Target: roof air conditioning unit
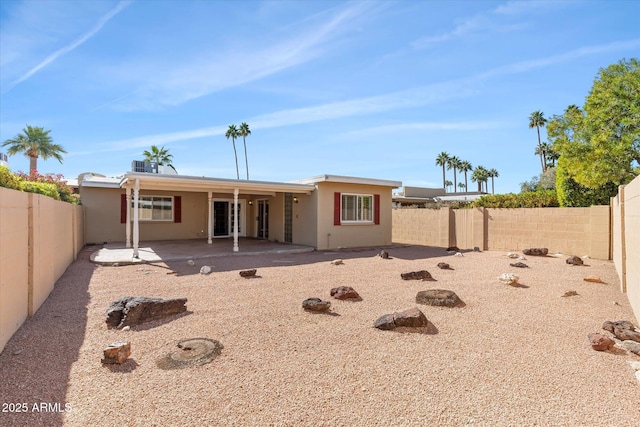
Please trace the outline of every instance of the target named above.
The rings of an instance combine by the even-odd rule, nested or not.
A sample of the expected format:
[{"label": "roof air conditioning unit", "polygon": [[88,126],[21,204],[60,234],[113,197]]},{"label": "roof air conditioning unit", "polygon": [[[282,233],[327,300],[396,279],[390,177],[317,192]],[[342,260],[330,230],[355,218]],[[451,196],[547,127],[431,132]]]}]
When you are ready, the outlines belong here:
[{"label": "roof air conditioning unit", "polygon": [[0,166],[8,166],[8,157],[6,154],[2,153],[0,153]]},{"label": "roof air conditioning unit", "polygon": [[134,160],[132,162],[131,171],[134,172],[141,173],[139,172],[146,173],[153,173],[158,174],[158,166],[157,162],[153,162],[141,161]]}]

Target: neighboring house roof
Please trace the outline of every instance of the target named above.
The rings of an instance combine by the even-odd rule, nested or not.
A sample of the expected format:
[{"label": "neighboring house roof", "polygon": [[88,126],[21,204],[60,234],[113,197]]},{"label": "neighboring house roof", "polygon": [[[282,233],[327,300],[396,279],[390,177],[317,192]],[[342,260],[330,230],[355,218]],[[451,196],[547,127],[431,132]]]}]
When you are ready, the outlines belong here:
[{"label": "neighboring house roof", "polygon": [[102,175],[90,173],[82,173],[78,178],[78,186],[83,187],[113,188],[120,188],[120,178],[116,177],[106,177]]},{"label": "neighboring house roof", "polygon": [[322,182],[331,182],[342,183],[357,184],[381,186],[397,188],[402,186],[402,181],[397,181],[385,180],[366,178],[345,176],[333,175],[326,175],[326,174],[310,178],[293,181],[294,183],[307,184],[316,184]]}]

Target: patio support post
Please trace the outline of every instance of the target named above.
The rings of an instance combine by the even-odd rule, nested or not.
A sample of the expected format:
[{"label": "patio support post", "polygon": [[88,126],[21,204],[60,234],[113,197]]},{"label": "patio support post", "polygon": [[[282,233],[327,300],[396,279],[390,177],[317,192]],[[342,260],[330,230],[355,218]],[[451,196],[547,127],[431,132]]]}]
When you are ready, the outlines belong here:
[{"label": "patio support post", "polygon": [[234,201],[233,216],[234,220],[233,231],[233,238],[234,240],[233,249],[234,253],[239,251],[238,242],[238,228],[239,224],[238,215],[238,203],[239,189],[235,187],[234,192]]},{"label": "patio support post", "polygon": [[126,244],[126,248],[131,248],[131,220],[130,216],[131,212],[131,188],[126,186]]},{"label": "patio support post", "polygon": [[139,179],[136,179],[134,185],[134,207],[133,230],[133,258],[139,258],[138,247],[139,249],[139,186]]},{"label": "patio support post", "polygon": [[212,226],[213,228],[212,219],[213,218],[212,211],[212,204],[213,202],[212,197],[212,193],[210,190],[208,193],[208,241],[207,239],[208,244],[212,244]]}]

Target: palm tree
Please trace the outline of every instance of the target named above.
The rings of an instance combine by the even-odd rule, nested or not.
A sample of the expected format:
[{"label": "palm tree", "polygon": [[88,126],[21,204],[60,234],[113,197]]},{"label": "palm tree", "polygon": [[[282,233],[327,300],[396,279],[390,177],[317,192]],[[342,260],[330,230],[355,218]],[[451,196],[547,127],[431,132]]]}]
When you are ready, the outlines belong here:
[{"label": "palm tree", "polygon": [[483,191],[482,184],[487,182],[489,176],[488,175],[488,170],[482,166],[477,166],[474,170],[471,176],[471,180],[478,183],[478,192],[482,192]]},{"label": "palm tree", "polygon": [[497,170],[493,168],[488,171],[488,177],[491,178],[492,182],[492,194],[494,194],[494,179],[495,177],[499,177],[499,174]]},{"label": "palm tree", "polygon": [[50,130],[45,130],[41,127],[33,127],[28,125],[14,138],[6,140],[2,145],[4,147],[9,146],[6,154],[13,155],[21,152],[30,159],[30,172],[37,170],[37,158],[41,156],[44,161],[49,158],[53,158],[62,163],[63,159],[61,154],[67,153],[62,146],[53,143],[53,139],[49,136]]},{"label": "palm tree", "polygon": [[464,172],[465,181],[465,191],[467,191],[466,189],[468,189],[467,172],[472,171],[473,167],[471,163],[465,160],[466,161],[461,161],[459,168],[460,171]]},{"label": "palm tree", "polygon": [[175,170],[172,164],[172,159],[173,155],[169,154],[169,150],[164,148],[164,145],[160,148],[152,144],[150,150],[146,150],[141,153],[145,156],[144,161],[151,162],[155,162],[159,165],[165,165],[170,167]]},{"label": "palm tree", "polygon": [[530,114],[529,121],[529,128],[536,128],[537,130],[538,141],[538,145],[540,153],[540,157],[542,169],[543,173],[546,169],[546,165],[543,160],[542,148],[540,136],[540,127],[544,127],[547,121],[544,117],[544,113],[538,110]]},{"label": "palm tree", "polygon": [[227,139],[232,138],[233,145],[235,158],[237,175],[237,179],[239,180],[239,173],[238,164],[237,153],[235,143],[235,139],[239,137],[239,132],[235,125],[231,124],[233,125],[229,125],[228,129],[225,135]]},{"label": "palm tree", "polygon": [[454,188],[454,192],[457,192],[456,185],[456,176],[457,172],[456,171],[457,169],[460,165],[461,161],[458,157],[454,156],[449,159],[447,169],[449,169],[453,168],[453,172],[454,176],[453,175],[454,183],[453,181]]},{"label": "palm tree", "polygon": [[245,155],[246,166],[247,180],[249,180],[248,157],[247,159],[246,137],[247,136],[251,135],[251,129],[250,131],[249,126],[246,122],[242,122],[239,128],[239,135],[243,137],[243,139]]},{"label": "palm tree", "polygon": [[446,188],[445,165],[446,167],[450,158],[448,153],[444,152],[442,152],[437,156],[436,161],[436,165],[438,166],[442,166],[443,180],[443,188]]},{"label": "palm tree", "polygon": [[461,190],[462,188],[466,193],[466,184],[461,182],[459,184],[458,182],[458,186]]},{"label": "palm tree", "polygon": [[445,186],[445,188],[449,189],[453,184],[450,180],[445,180],[444,184]]}]

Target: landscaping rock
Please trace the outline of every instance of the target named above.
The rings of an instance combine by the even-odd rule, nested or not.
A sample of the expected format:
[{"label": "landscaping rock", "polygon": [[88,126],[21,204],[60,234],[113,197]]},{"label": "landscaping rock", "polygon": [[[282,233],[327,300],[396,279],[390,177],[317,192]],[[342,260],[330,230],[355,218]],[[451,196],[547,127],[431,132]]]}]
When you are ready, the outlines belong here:
[{"label": "landscaping rock", "polygon": [[387,251],[383,250],[382,250],[379,255],[382,259],[389,259],[389,255]]},{"label": "landscaping rock", "polygon": [[335,265],[344,265],[344,263],[342,259],[336,259],[330,262],[332,263],[330,264]]},{"label": "landscaping rock", "polygon": [[605,283],[601,278],[593,276],[589,276],[582,279],[585,281],[595,283],[600,283],[605,284]]},{"label": "landscaping rock", "polygon": [[330,295],[337,299],[341,300],[352,299],[360,299],[359,294],[351,287],[343,286],[342,286],[331,289]]},{"label": "landscaping rock", "polygon": [[451,269],[449,264],[447,263],[441,262],[437,264],[437,267],[441,269]]},{"label": "landscaping rock", "polygon": [[190,260],[187,261],[187,264],[190,266],[194,266],[195,264],[195,262],[194,261],[190,259]]},{"label": "landscaping rock", "polygon": [[324,301],[319,298],[309,298],[303,301],[302,306],[305,310],[319,312],[325,312],[329,310],[331,305],[330,301]]},{"label": "landscaping rock", "polygon": [[406,273],[401,273],[401,278],[404,280],[414,280],[433,281],[435,280],[429,272],[425,270],[420,270],[422,271],[417,271]]},{"label": "landscaping rock", "polygon": [[481,252],[480,248],[476,246],[473,248],[474,253],[475,252]]},{"label": "landscaping rock", "polygon": [[640,343],[630,340],[625,340],[620,343],[620,348],[622,348],[635,354],[640,356]]},{"label": "landscaping rock", "polygon": [[207,275],[211,273],[212,272],[212,268],[210,266],[204,265],[206,266],[201,267],[200,272],[200,274]]},{"label": "landscaping rock", "polygon": [[510,258],[515,259],[519,257],[519,254],[511,252],[510,252],[506,255]]},{"label": "landscaping rock", "polygon": [[459,257],[463,257],[464,255],[460,252],[456,252],[454,255],[454,256]]},{"label": "landscaping rock", "polygon": [[147,322],[161,319],[181,313],[186,311],[186,298],[167,299],[142,297],[126,297],[115,301],[107,308],[107,317],[106,321],[108,328],[122,328],[126,326],[135,326]]},{"label": "landscaping rock", "polygon": [[525,255],[536,256],[546,256],[548,253],[548,248],[527,248],[529,249],[525,249],[522,251]]},{"label": "landscaping rock", "polygon": [[615,345],[614,341],[607,337],[601,334],[597,333],[593,333],[588,335],[592,348],[597,351],[604,351],[609,349]]},{"label": "landscaping rock", "polygon": [[461,250],[456,246],[451,246],[453,247],[449,247],[445,250],[448,252],[458,252]]},{"label": "landscaping rock", "polygon": [[416,303],[434,306],[455,307],[462,304],[462,302],[455,292],[449,290],[433,289],[418,292],[416,296]]},{"label": "landscaping rock", "polygon": [[498,278],[498,279],[501,283],[513,286],[518,284],[519,277],[517,275],[510,273],[502,273]]},{"label": "landscaping rock", "polygon": [[607,321],[603,323],[602,328],[614,334],[618,339],[623,340],[630,340],[640,342],[640,332],[636,331],[634,326],[631,322],[625,321],[617,321],[615,322]]},{"label": "landscaping rock", "polygon": [[579,266],[583,265],[583,260],[579,257],[574,255],[574,256],[569,257],[566,261],[567,265],[568,264]]},{"label": "landscaping rock", "polygon": [[125,362],[131,353],[131,349],[130,342],[116,342],[111,344],[103,350],[103,359],[100,361],[104,364],[121,364]]},{"label": "landscaping rock", "polygon": [[239,272],[240,276],[246,278],[254,277],[256,275],[257,271],[256,269],[249,269],[247,270],[243,270]]},{"label": "landscaping rock", "polygon": [[412,308],[407,310],[397,313],[383,315],[374,322],[374,327],[383,330],[391,330],[397,327],[422,327],[428,325],[428,321],[425,315],[417,308]]},{"label": "landscaping rock", "polygon": [[518,262],[514,263],[510,263],[509,265],[513,267],[520,268],[528,268],[528,265],[521,262]]},{"label": "landscaping rock", "polygon": [[571,291],[567,291],[561,296],[563,297],[567,297],[580,295],[574,290],[569,290]]}]

